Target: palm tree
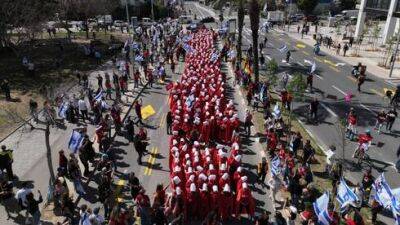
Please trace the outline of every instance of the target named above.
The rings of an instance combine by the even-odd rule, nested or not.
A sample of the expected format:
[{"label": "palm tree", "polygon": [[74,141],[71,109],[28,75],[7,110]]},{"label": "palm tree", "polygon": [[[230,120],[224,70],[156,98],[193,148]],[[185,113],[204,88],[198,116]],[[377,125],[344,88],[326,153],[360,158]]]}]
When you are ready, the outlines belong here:
[{"label": "palm tree", "polygon": [[239,0],[239,6],[237,16],[238,14],[238,32],[237,49],[237,57],[239,64],[240,65],[241,65],[242,57],[242,48],[241,50],[242,44],[242,34],[244,22],[244,5],[243,0]]},{"label": "palm tree", "polygon": [[259,81],[259,75],[258,54],[258,34],[260,18],[260,7],[258,1],[259,0],[251,0],[249,7],[249,13],[251,26],[252,34],[253,55],[253,68],[255,80],[256,85]]}]

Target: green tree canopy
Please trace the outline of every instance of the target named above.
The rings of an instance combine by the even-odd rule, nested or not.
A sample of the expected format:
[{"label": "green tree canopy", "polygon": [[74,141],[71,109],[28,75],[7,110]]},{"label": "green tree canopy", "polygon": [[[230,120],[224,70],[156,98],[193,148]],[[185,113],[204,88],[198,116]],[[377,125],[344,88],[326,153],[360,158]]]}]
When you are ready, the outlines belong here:
[{"label": "green tree canopy", "polygon": [[298,0],[297,3],[297,7],[306,15],[310,15],[318,4],[318,0]]}]

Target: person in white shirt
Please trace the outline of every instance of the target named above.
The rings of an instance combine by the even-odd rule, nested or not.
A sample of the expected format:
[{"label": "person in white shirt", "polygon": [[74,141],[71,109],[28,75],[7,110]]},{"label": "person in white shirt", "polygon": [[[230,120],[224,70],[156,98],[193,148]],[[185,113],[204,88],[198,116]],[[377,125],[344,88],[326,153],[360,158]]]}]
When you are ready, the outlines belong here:
[{"label": "person in white shirt", "polygon": [[[27,209],[28,205],[27,199],[26,197],[28,194],[32,192],[32,190],[26,186],[28,186],[28,185],[25,181],[22,185],[21,189],[19,189],[16,193],[15,198],[16,198],[21,209]],[[25,217],[27,222],[29,218],[28,217],[29,215],[28,210],[26,210],[25,215]]]},{"label": "person in white shirt", "polygon": [[81,114],[83,120],[85,123],[85,119],[88,119],[89,121],[88,112],[88,108],[86,103],[84,99],[85,98],[81,98],[78,102],[78,108]]},{"label": "person in white shirt", "polygon": [[79,215],[80,213],[80,218],[79,225],[91,225],[89,217],[90,217],[91,212],[90,211],[92,210],[88,209],[87,205],[83,204],[82,206],[81,204]]},{"label": "person in white shirt", "polygon": [[99,207],[95,207],[97,208],[94,208],[93,212],[89,217],[90,221],[95,221],[96,224],[104,224],[105,221],[103,215],[102,217],[99,213],[100,208]]}]

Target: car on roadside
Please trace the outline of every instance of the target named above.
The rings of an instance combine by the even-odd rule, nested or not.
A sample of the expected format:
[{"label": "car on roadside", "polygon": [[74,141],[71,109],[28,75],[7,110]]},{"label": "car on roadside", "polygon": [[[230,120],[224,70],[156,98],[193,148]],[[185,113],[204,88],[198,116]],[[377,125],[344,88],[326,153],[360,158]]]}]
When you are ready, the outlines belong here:
[{"label": "car on roadside", "polygon": [[123,27],[124,25],[124,21],[120,20],[115,20],[113,25],[116,27]]},{"label": "car on roadside", "polygon": [[318,21],[318,17],[315,15],[306,15],[308,16],[304,16],[303,19],[305,21],[313,23]]},{"label": "car on roadside", "polygon": [[215,18],[213,17],[206,17],[204,18],[199,22],[204,23],[214,23],[215,22]]}]

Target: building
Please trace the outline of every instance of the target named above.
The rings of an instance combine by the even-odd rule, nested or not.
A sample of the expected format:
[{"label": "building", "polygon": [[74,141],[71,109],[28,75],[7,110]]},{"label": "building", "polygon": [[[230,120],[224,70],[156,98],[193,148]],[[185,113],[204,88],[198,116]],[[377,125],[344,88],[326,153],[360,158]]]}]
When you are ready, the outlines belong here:
[{"label": "building", "polygon": [[395,33],[395,30],[399,28],[400,23],[399,19],[400,15],[400,0],[361,0],[359,8],[359,12],[357,20],[356,30],[355,37],[359,38],[363,32],[364,28],[365,18],[367,17],[379,15],[386,17],[386,21],[383,32],[383,44],[387,43],[392,37]]}]

